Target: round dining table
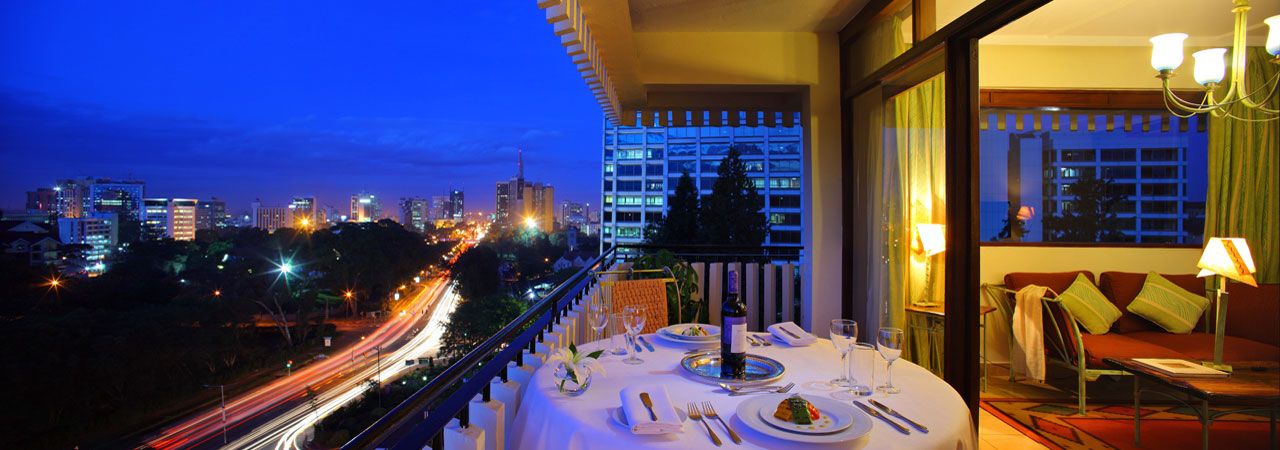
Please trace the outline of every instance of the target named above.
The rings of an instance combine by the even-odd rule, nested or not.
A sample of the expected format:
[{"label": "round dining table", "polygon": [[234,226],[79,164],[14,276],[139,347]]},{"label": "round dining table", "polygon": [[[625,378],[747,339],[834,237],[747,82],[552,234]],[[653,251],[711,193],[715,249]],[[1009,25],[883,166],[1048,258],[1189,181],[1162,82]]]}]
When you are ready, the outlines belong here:
[{"label": "round dining table", "polygon": [[[800,443],[773,437],[750,428],[734,412],[740,403],[756,395],[732,396],[718,386],[697,381],[680,366],[683,356],[694,347],[671,342],[654,335],[644,336],[654,349],[637,353],[645,362],[636,366],[621,363],[625,355],[606,354],[599,359],[607,374],[593,376],[588,391],[574,397],[558,391],[554,372],[558,363],[543,364],[535,373],[523,396],[510,430],[512,441],[521,449],[603,449],[616,450],[650,448],[690,449],[709,448],[917,449],[976,450],[976,431],[966,404],[952,387],[925,369],[901,358],[893,364],[892,382],[902,391],[896,394],[875,393],[860,400],[875,399],[929,429],[927,434],[911,428],[909,434],[901,433],[879,419],[871,418],[871,432],[857,439],[839,444]],[[621,406],[620,391],[628,386],[654,384],[666,386],[672,405],[684,410],[688,402],[709,402],[742,440],[742,444],[733,443],[716,420],[709,422],[724,443],[717,448],[701,424],[686,420],[682,434],[636,435],[610,418],[610,410]],[[828,339],[819,339],[815,344],[795,348],[776,341],[770,346],[751,346],[747,353],[779,360],[786,368],[782,378],[770,385],[796,384],[791,393],[837,399],[837,389],[827,382],[841,373],[841,358]],[[876,353],[874,364],[854,364],[854,377],[868,385],[874,369],[875,384],[883,384],[887,374],[884,360]],[[578,346],[579,351],[588,352],[608,347],[608,338]],[[847,399],[843,402],[862,415]],[[893,418],[897,422],[907,426],[903,420]]]}]

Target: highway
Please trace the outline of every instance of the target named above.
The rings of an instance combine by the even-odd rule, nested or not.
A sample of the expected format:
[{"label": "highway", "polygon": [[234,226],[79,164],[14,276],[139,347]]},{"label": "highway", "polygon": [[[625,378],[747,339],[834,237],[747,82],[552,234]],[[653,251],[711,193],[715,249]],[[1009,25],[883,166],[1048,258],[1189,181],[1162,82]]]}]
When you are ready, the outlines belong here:
[{"label": "highway", "polygon": [[[270,383],[226,400],[227,444],[223,444],[221,409],[216,406],[169,426],[146,440],[142,447],[163,450],[219,448],[245,449],[303,449],[302,437],[308,428],[326,415],[358,397],[367,389],[366,380],[376,379],[384,383],[394,379],[399,373],[416,368],[405,365],[405,360],[435,355],[445,325],[458,300],[447,274],[426,281],[424,287],[392,317],[373,332],[349,347],[328,352],[329,358],[314,362]],[[307,398],[308,387],[313,391],[312,398]]]}]

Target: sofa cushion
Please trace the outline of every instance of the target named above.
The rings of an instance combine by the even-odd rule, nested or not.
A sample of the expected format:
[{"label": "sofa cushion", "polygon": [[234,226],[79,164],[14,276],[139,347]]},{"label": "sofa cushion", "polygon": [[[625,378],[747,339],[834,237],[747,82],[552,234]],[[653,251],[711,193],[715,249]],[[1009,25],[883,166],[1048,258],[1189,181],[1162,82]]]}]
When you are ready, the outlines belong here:
[{"label": "sofa cushion", "polygon": [[1227,319],[1226,335],[1240,337],[1275,346],[1280,346],[1280,325],[1276,324],[1280,316],[1280,284],[1260,284],[1256,287],[1233,282],[1228,285]]},{"label": "sofa cushion", "polygon": [[1090,282],[1095,281],[1092,273],[1085,271],[1071,271],[1073,272],[1049,273],[1036,273],[1016,272],[1006,274],[1004,278],[1005,284],[1008,289],[1016,291],[1028,285],[1036,285],[1048,287],[1055,293],[1060,293],[1066,290],[1075,280],[1077,276],[1082,274],[1087,277]]},{"label": "sofa cushion", "polygon": [[[1115,333],[1109,333],[1100,335],[1082,334],[1081,338],[1086,350],[1086,367],[1094,369],[1113,369],[1115,368],[1103,362],[1104,358],[1114,357],[1175,358],[1187,360],[1188,356],[1174,349],[1131,337],[1130,335]],[[1169,334],[1164,332],[1157,332],[1163,334]]]},{"label": "sofa cushion", "polygon": [[[1128,306],[1142,289],[1148,273],[1112,272],[1104,272],[1100,275],[1098,287],[1122,312],[1122,316],[1112,326],[1111,332],[1128,333],[1143,331],[1158,331],[1162,329],[1157,325],[1127,310]],[[1196,278],[1195,274],[1162,274],[1162,276],[1174,284],[1192,293],[1203,294],[1205,290],[1205,278]],[[1204,330],[1203,316],[1194,328],[1197,330]]]},{"label": "sofa cushion", "polygon": [[[1212,360],[1214,349],[1214,334],[1210,333],[1173,334],[1161,331],[1129,333],[1126,337],[1173,350],[1185,354],[1186,358],[1202,360]],[[1233,336],[1224,336],[1223,361],[1280,361],[1280,347]],[[1086,347],[1091,351],[1090,344],[1086,343]]]},{"label": "sofa cushion", "polygon": [[1103,295],[1093,283],[1083,275],[1079,274],[1070,286],[1058,296],[1062,305],[1089,334],[1104,334],[1108,332],[1111,326],[1121,315],[1121,311]]},{"label": "sofa cushion", "polygon": [[1147,277],[1144,286],[1135,299],[1127,305],[1127,310],[1153,322],[1166,331],[1177,334],[1187,334],[1193,331],[1194,327],[1201,318],[1209,302],[1205,297],[1186,290],[1154,272],[1150,272]]}]

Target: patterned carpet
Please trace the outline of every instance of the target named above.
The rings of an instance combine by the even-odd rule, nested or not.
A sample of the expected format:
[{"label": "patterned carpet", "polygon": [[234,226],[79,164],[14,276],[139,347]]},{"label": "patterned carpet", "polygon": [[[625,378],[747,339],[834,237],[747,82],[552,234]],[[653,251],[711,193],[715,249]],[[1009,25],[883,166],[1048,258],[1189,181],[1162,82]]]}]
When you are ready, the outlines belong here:
[{"label": "patterned carpet", "polygon": [[[981,407],[1004,422],[1051,449],[1069,450],[1080,449],[1135,449],[1132,405],[1087,404],[1088,416],[1076,416],[1076,403],[1022,399],[982,399]],[[1201,427],[1194,410],[1181,405],[1171,404],[1142,405],[1142,449],[1201,449]],[[1210,428],[1210,448],[1237,449],[1269,448],[1270,416],[1263,413],[1233,413],[1216,418]],[[1213,410],[1235,409],[1212,407]]]}]

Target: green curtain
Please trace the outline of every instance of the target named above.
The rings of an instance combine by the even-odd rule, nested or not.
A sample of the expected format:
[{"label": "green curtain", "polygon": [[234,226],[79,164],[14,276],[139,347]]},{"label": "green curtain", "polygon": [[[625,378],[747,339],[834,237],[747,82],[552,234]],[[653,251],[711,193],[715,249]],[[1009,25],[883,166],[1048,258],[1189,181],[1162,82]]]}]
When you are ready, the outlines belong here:
[{"label": "green curtain", "polygon": [[[1244,237],[1247,241],[1257,268],[1256,279],[1261,283],[1280,283],[1280,179],[1280,121],[1250,122],[1229,118],[1210,117],[1208,124],[1208,189],[1206,204],[1205,241],[1212,237]],[[1247,62],[1247,92],[1276,77],[1280,66],[1269,61],[1275,59],[1259,47],[1250,47]],[[1237,107],[1232,113],[1251,119],[1262,119],[1266,117]],[[1280,98],[1273,98],[1266,108],[1280,109]]]},{"label": "green curtain", "polygon": [[[898,190],[896,206],[900,206],[890,229],[895,231],[894,241],[900,243],[893,250],[890,260],[890,285],[893,302],[891,311],[906,316],[905,307],[915,301],[924,300],[942,303],[943,275],[945,269],[942,257],[936,255],[926,258],[912,249],[916,224],[945,224],[945,94],[943,76],[939,75],[893,98]],[[933,333],[934,324],[920,314],[911,314],[901,319],[908,339],[905,357],[936,373],[940,373],[942,361],[940,333]]]}]

